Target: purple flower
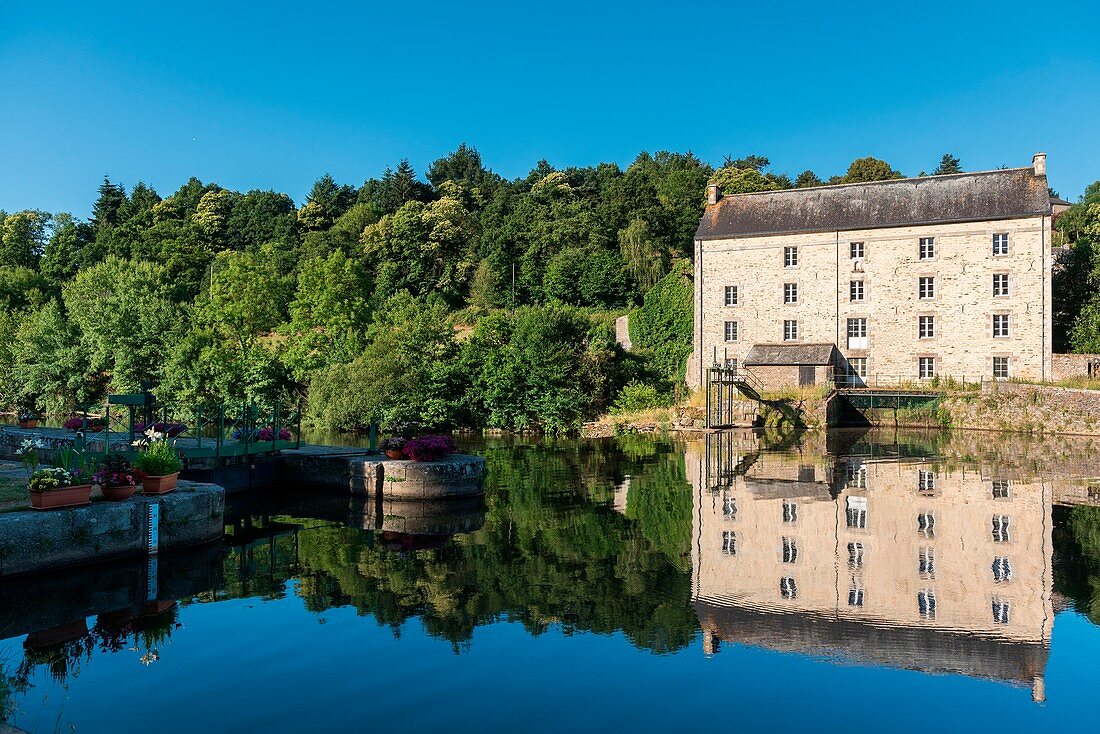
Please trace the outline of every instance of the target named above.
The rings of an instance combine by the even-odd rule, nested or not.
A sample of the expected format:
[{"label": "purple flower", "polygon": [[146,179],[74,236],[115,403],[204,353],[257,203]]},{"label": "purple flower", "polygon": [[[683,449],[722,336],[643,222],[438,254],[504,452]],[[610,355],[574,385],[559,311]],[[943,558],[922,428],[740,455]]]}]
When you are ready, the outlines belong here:
[{"label": "purple flower", "polygon": [[452,437],[444,435],[429,435],[409,440],[404,446],[404,452],[411,459],[415,461],[430,461],[439,459],[456,451],[456,446]]}]

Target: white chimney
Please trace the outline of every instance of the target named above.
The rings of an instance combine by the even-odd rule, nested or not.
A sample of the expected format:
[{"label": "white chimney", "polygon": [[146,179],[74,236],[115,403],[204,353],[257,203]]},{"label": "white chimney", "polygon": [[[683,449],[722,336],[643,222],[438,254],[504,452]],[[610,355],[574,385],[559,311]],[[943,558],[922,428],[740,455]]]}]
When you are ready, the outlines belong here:
[{"label": "white chimney", "polygon": [[707,184],[707,201],[708,205],[716,204],[720,197],[720,192],[718,186],[715,184]]},{"label": "white chimney", "polygon": [[1032,165],[1036,176],[1046,176],[1046,153],[1036,153],[1033,157]]}]

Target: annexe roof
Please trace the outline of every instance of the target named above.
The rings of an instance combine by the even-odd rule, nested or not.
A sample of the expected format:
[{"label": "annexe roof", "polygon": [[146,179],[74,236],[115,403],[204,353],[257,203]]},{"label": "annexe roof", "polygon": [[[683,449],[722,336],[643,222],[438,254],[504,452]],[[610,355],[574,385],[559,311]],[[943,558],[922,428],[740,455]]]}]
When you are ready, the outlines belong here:
[{"label": "annexe roof", "polygon": [[814,343],[810,344],[754,344],[742,361],[745,366],[785,366],[808,365],[830,365],[834,364],[835,345],[831,343]]},{"label": "annexe roof", "polygon": [[1046,176],[1036,174],[1032,167],[959,174],[762,192],[723,196],[714,204],[707,205],[696,234],[696,239],[703,240],[810,232],[828,232],[955,222],[998,220],[1051,214],[1051,204]]}]

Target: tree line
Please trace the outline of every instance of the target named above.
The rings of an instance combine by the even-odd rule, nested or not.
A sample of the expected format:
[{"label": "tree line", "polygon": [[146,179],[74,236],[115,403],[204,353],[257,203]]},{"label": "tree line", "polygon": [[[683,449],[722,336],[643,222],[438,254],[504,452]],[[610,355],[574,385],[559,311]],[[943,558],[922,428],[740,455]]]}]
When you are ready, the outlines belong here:
[{"label": "tree line", "polygon": [[[717,169],[689,153],[642,153],[625,169],[613,164],[557,169],[542,160],[524,177],[508,180],[488,169],[475,149],[463,145],[431,164],[422,180],[406,161],[357,187],[323,176],[314,183],[303,205],[277,191],[234,191],[193,178],[167,197],[140,181],[129,189],[104,177],[88,220],[36,210],[0,214],[0,408],[62,414],[147,385],[162,401],[186,407],[247,400],[307,402],[309,422],[332,429],[354,429],[374,422],[565,431],[623,401],[627,386],[647,385],[646,400],[663,404],[677,398],[691,341],[691,241],[712,179],[730,193],[823,184],[810,170],[795,177],[774,173],[766,157],[727,158]],[[863,157],[826,183],[877,180],[902,175],[884,161]],[[630,312],[634,351],[625,354],[614,339],[614,317]],[[934,173],[958,172],[959,160],[946,154]]]}]

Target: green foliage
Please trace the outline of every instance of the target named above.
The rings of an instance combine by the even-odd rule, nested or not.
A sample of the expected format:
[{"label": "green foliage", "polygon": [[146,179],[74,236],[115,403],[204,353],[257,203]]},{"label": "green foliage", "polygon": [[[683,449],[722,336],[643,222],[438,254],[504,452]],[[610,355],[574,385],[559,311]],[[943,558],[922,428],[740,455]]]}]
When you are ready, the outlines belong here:
[{"label": "green foliage", "polygon": [[945,175],[961,173],[962,169],[960,165],[960,159],[946,152],[942,157],[938,166],[934,171],[932,175]]},{"label": "green foliage", "polygon": [[622,387],[615,399],[611,412],[617,414],[637,412],[662,407],[667,407],[668,402],[667,397],[660,392],[655,386],[634,380]]},{"label": "green foliage", "polygon": [[[317,526],[307,533],[281,539],[298,549],[278,554],[298,561],[263,591],[280,595],[285,587],[296,588],[307,609],[319,612],[335,606],[348,606],[397,631],[408,619],[418,618],[428,634],[460,645],[469,643],[477,627],[505,618],[523,625],[533,635],[556,625],[566,631],[621,632],[637,647],[660,655],[683,650],[698,634],[698,622],[690,604],[690,580],[685,553],[690,553],[691,493],[684,475],[683,458],[670,453],[667,446],[638,458],[627,458],[610,446],[598,448],[590,444],[561,444],[553,446],[498,447],[486,449],[488,510],[474,531],[456,536],[440,547],[411,552],[378,541],[378,535],[347,527]],[[230,592],[256,594],[262,577],[237,580],[245,564],[228,557],[224,569]],[[634,476],[628,502],[640,504],[624,515],[609,508],[612,485],[624,475]],[[292,571],[298,578],[298,584],[284,583]],[[266,547],[256,549],[258,567]]]},{"label": "green foliage", "polygon": [[722,194],[737,194],[773,190],[783,188],[780,184],[766,176],[754,168],[743,168],[727,167],[717,170],[709,183],[717,184]]},{"label": "green foliage", "polygon": [[844,176],[831,178],[830,183],[860,183],[903,178],[902,174],[892,168],[887,162],[869,156],[853,160]]},{"label": "green foliage", "polygon": [[0,210],[0,267],[35,267],[45,247],[47,230],[52,218],[50,214],[37,210],[28,210],[7,215]]},{"label": "green foliage", "polygon": [[178,307],[171,299],[168,275],[162,266],[147,261],[129,261],[110,256],[105,260],[82,271],[64,288],[63,295],[67,318],[79,331],[78,350],[71,342],[66,348],[86,355],[90,379],[95,375],[103,376],[110,390],[117,392],[136,392],[143,382],[154,384],[173,340],[173,333],[178,325]]},{"label": "green foliage", "polygon": [[820,177],[811,170],[806,170],[799,174],[795,180],[794,185],[797,188],[804,188],[820,186],[824,183]]},{"label": "green foliage", "polygon": [[1080,202],[1063,213],[1056,224],[1057,232],[1066,246],[1057,256],[1053,270],[1053,309],[1054,345],[1055,351],[1069,348],[1078,353],[1095,353],[1100,347],[1100,274],[1100,181],[1087,188]]},{"label": "green foliage", "polygon": [[566,307],[524,307],[512,315],[499,313],[483,318],[463,346],[462,355],[463,371],[470,380],[466,402],[476,424],[518,430],[540,430],[557,433],[573,430],[585,419],[604,409],[615,379],[613,372],[616,349],[606,324],[595,324],[581,311]]},{"label": "green foliage", "polygon": [[178,452],[173,444],[165,439],[151,440],[138,454],[134,461],[134,467],[151,476],[166,476],[180,471],[183,465]]},{"label": "green foliage", "polygon": [[354,430],[376,422],[391,428],[411,421],[434,426],[449,424],[457,413],[456,370],[457,347],[443,307],[426,305],[406,292],[400,292],[385,303],[373,325],[368,329],[362,353],[349,363],[332,365],[315,373],[310,383],[308,421],[322,428]]},{"label": "green foliage", "polygon": [[682,261],[647,293],[642,306],[630,314],[629,324],[631,340],[636,349],[651,356],[654,367],[667,381],[679,384],[683,381],[686,369],[686,358],[692,351],[693,304],[691,279],[691,264],[686,261]]}]

